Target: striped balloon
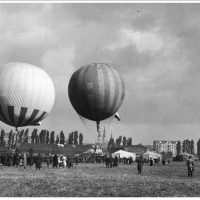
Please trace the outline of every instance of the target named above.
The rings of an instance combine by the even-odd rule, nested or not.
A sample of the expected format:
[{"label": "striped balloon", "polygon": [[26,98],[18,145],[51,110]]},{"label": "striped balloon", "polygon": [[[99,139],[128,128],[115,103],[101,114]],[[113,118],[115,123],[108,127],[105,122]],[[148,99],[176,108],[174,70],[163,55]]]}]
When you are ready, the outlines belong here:
[{"label": "striped balloon", "polygon": [[9,63],[0,68],[0,120],[9,125],[15,127],[19,127],[38,124],[41,120],[45,118],[51,110],[53,106],[55,98],[55,91],[53,83],[51,79],[46,72],[42,69],[38,67],[29,64],[23,63]]},{"label": "striped balloon", "polygon": [[68,93],[71,104],[79,115],[87,119],[99,122],[108,118],[112,116],[117,112],[121,105],[124,99],[125,95],[125,87],[124,82],[122,78],[115,69],[114,69],[107,64],[101,63],[95,63],[86,65],[77,70],[72,76],[69,83],[68,89]]}]

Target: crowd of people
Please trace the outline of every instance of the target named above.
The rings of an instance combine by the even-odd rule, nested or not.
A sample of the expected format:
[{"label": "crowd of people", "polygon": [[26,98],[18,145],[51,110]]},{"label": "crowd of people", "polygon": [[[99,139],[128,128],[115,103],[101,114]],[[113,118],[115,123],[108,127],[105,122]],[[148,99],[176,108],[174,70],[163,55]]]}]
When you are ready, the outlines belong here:
[{"label": "crowd of people", "polygon": [[52,165],[52,168],[56,168],[60,167],[65,168],[69,168],[73,167],[73,163],[78,164],[78,159],[75,157],[74,159],[73,157],[69,155],[67,156],[65,155],[59,156],[55,154],[54,156],[48,155],[50,156],[42,157],[40,153],[37,154],[39,155],[33,155],[24,153],[6,152],[8,153],[4,153],[0,154],[0,165],[9,167],[13,166],[17,167],[19,166],[24,167],[25,170],[28,167],[26,166],[31,166],[35,165],[36,170],[40,170],[42,167],[42,162],[45,162],[47,165],[47,167],[51,167],[49,166]]},{"label": "crowd of people", "polygon": [[126,158],[124,158],[120,159],[120,158],[118,159],[116,155],[114,159],[112,156],[106,156],[104,160],[104,161],[106,164],[106,168],[108,168],[117,167],[119,162],[124,162],[124,164],[129,164],[130,166],[133,162],[133,161],[132,157]]},{"label": "crowd of people", "polygon": [[[76,166],[79,162],[79,160],[77,156],[73,157],[70,155],[51,155],[44,157],[43,158],[39,152],[38,155],[33,155],[24,153],[10,152],[6,152],[8,153],[4,153],[0,154],[0,165],[11,167],[12,166],[18,167],[19,166],[24,167],[26,170],[27,166],[31,166],[35,165],[36,170],[40,170],[42,167],[42,162],[44,162],[45,161],[48,168],[52,165],[52,168],[72,168],[75,162]],[[130,166],[133,162],[133,161],[132,157],[128,158],[123,158],[121,159],[116,157],[114,158],[110,155],[111,156],[106,155],[108,156],[103,157],[102,162],[106,164],[106,168],[108,168],[117,167],[119,162],[124,162],[124,164],[129,164]],[[193,176],[194,168],[194,162],[191,156],[190,155],[188,159],[186,159],[186,163],[188,171],[188,177],[192,177]],[[141,174],[143,170],[143,166],[145,162],[143,156],[140,156],[140,157],[136,159],[138,174]],[[150,166],[153,166],[154,162],[154,161],[151,157],[150,160]],[[162,164],[165,165],[165,160],[163,157],[162,162]],[[170,164],[170,162],[168,159],[168,164]]]}]

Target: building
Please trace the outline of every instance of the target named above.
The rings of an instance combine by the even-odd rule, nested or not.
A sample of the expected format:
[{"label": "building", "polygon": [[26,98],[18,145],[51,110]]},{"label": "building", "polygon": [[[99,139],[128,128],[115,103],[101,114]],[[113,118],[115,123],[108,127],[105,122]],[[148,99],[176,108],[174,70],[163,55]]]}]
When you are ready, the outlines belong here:
[{"label": "building", "polygon": [[166,152],[166,153],[168,152],[172,152],[173,157],[175,157],[177,154],[177,145],[178,141],[172,141],[156,140],[154,141],[153,142],[153,150],[157,152],[157,153]]}]

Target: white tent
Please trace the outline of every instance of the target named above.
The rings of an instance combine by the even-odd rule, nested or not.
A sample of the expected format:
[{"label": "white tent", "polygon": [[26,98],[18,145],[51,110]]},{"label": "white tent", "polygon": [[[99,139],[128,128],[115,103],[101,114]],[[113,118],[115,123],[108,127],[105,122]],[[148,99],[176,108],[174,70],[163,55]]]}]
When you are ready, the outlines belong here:
[{"label": "white tent", "polygon": [[157,159],[162,157],[161,154],[159,154],[155,152],[151,151],[147,151],[147,152],[143,154],[144,158],[146,158],[148,161],[150,158]]},{"label": "white tent", "polygon": [[132,157],[132,158],[134,162],[136,158],[136,154],[134,153],[121,150],[118,151],[113,153],[112,155],[113,159],[114,157],[123,158],[128,158]]}]

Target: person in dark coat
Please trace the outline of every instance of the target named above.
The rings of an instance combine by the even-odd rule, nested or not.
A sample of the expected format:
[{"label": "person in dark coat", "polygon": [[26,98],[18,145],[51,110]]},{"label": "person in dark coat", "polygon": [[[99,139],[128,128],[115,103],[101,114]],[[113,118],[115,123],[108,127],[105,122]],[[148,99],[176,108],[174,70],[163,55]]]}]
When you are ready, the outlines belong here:
[{"label": "person in dark coat", "polygon": [[58,159],[57,155],[54,155],[53,160],[53,168],[56,167],[57,168],[58,163]]},{"label": "person in dark coat", "polygon": [[113,167],[117,167],[118,165],[118,160],[117,156],[115,156],[113,164]]},{"label": "person in dark coat", "polygon": [[131,165],[133,161],[132,157],[130,157],[129,160],[129,164]]},{"label": "person in dark coat", "polygon": [[68,168],[74,167],[73,166],[73,158],[69,155],[68,154],[67,160],[67,164]]},{"label": "person in dark coat", "polygon": [[152,158],[150,158],[150,166],[153,166],[153,162],[154,162]]},{"label": "person in dark coat", "polygon": [[20,158],[19,153],[16,153],[16,164],[15,162],[16,166],[19,166],[20,162]]},{"label": "person in dark coat", "polygon": [[189,158],[186,162],[188,170],[188,177],[192,177],[193,176],[194,168],[194,162],[191,156],[189,156]]},{"label": "person in dark coat", "polygon": [[110,160],[108,156],[107,155],[105,159],[106,167],[106,168],[110,168],[109,167]]},{"label": "person in dark coat", "polygon": [[34,157],[31,153],[30,158],[30,166],[33,166],[34,162]]},{"label": "person in dark coat", "polygon": [[36,167],[36,172],[38,168],[40,170],[42,167],[42,158],[39,152],[37,157],[36,155],[36,165],[35,163]]},{"label": "person in dark coat", "polygon": [[138,174],[141,174],[142,173],[144,161],[142,156],[141,155],[137,161],[137,166]]},{"label": "person in dark coat", "polygon": [[165,165],[165,158],[162,158],[162,164]]}]

